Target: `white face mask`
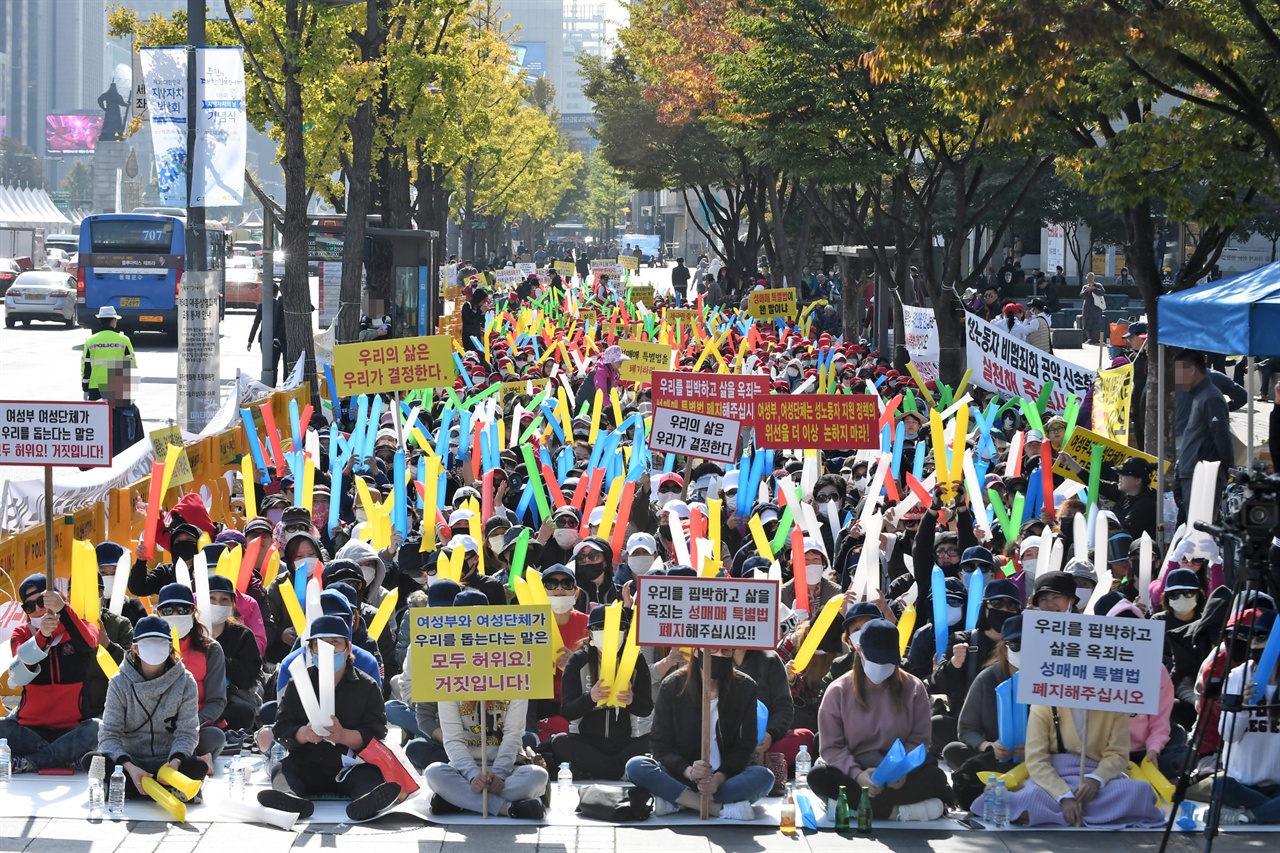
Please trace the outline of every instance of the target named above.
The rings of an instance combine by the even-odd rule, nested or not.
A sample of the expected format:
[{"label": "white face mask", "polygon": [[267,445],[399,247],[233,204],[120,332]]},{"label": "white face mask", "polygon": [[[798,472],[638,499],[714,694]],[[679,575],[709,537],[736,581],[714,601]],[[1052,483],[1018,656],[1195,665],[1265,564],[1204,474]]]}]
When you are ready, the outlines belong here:
[{"label": "white face mask", "polygon": [[864,659],[862,663],[864,672],[870,681],[874,684],[879,685],[889,678],[897,668],[894,663],[881,664],[868,661]]},{"label": "white face mask", "polygon": [[224,624],[233,614],[234,606],[226,605],[211,605],[211,617],[212,624]]},{"label": "white face mask", "polygon": [[140,659],[146,664],[152,666],[157,666],[163,663],[168,659],[172,646],[171,641],[159,638],[149,637],[137,641],[138,653]]},{"label": "white face mask", "polygon": [[851,647],[857,647],[860,642],[860,638],[862,634],[862,628],[859,628],[849,635],[849,643]]},{"label": "white face mask", "polygon": [[823,564],[806,564],[805,569],[806,580],[807,584],[811,586],[817,584],[821,581],[825,567]]},{"label": "white face mask", "polygon": [[1031,557],[1029,558],[1023,558],[1021,562],[1025,574],[1033,576],[1036,570],[1037,557]]},{"label": "white face mask", "polygon": [[1011,650],[1007,650],[1007,659],[1010,666],[1016,669],[1020,669],[1020,651],[1015,651]]},{"label": "white face mask", "polygon": [[726,495],[723,499],[723,509],[727,516],[731,516],[737,514],[737,495],[736,493],[732,495]]},{"label": "white face mask", "polygon": [[[605,641],[605,632],[602,630],[596,630],[591,632],[592,644],[598,649],[603,649]],[[618,632],[618,638],[617,649],[622,650],[625,644],[626,638],[626,632]]]},{"label": "white face mask", "polygon": [[179,638],[184,638],[188,635],[192,628],[194,619],[192,615],[173,615],[163,617],[173,629],[175,629]]},{"label": "white face mask", "polygon": [[550,606],[554,614],[562,615],[571,611],[576,603],[576,596],[548,596]]},{"label": "white face mask", "polygon": [[645,575],[653,569],[656,558],[651,555],[641,555],[637,554],[630,557],[627,563],[634,575],[639,576]]},{"label": "white face mask", "polygon": [[491,551],[496,554],[500,554],[503,548],[504,535],[495,535],[489,537],[487,541]]},{"label": "white face mask", "polygon": [[554,540],[561,548],[568,549],[573,547],[579,540],[579,534],[576,529],[568,528],[556,529],[553,533]]},{"label": "white face mask", "polygon": [[1185,615],[1194,611],[1197,601],[1195,598],[1179,598],[1168,601],[1169,608],[1179,615]]},{"label": "white face mask", "polygon": [[113,593],[115,578],[114,576],[103,576],[102,579],[103,586],[102,597],[106,599],[110,599]]},{"label": "white face mask", "polygon": [[963,608],[949,605],[947,607],[947,614],[948,626],[953,626],[959,624],[963,617]]},{"label": "white face mask", "polygon": [[377,570],[373,567],[362,565],[361,568],[361,572],[366,586],[372,585],[376,576]]}]

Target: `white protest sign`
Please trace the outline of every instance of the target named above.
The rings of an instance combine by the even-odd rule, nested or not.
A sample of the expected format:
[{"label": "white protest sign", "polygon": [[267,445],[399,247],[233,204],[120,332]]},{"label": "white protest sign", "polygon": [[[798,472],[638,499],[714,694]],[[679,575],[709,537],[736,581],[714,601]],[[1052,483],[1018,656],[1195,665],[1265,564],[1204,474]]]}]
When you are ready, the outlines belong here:
[{"label": "white protest sign", "polygon": [[1028,610],[1024,617],[1018,702],[1128,713],[1150,714],[1158,711],[1165,624],[1159,621]]},{"label": "white protest sign", "polygon": [[653,421],[649,443],[650,449],[680,454],[708,460],[730,463],[736,462],[740,423],[736,420],[660,407],[654,409]]},{"label": "white protest sign", "polygon": [[972,371],[972,381],[979,387],[1009,397],[1017,396],[1033,400],[1038,398],[1044,385],[1052,380],[1053,386],[1046,408],[1055,413],[1063,413],[1070,392],[1083,399],[1092,387],[1095,372],[1058,358],[1013,337],[1008,331],[973,314],[966,314],[966,347],[967,365]]},{"label": "white protest sign", "polygon": [[904,320],[904,342],[911,361],[925,380],[937,380],[939,373],[939,349],[936,319],[932,308],[923,308],[904,305],[902,309]]},{"label": "white protest sign", "polygon": [[635,609],[638,641],[641,646],[674,646],[704,648],[772,649],[776,646],[780,584],[775,580],[642,576],[637,581]]},{"label": "white protest sign", "polygon": [[110,467],[112,461],[110,408],[107,402],[0,401],[0,465],[67,467]]}]

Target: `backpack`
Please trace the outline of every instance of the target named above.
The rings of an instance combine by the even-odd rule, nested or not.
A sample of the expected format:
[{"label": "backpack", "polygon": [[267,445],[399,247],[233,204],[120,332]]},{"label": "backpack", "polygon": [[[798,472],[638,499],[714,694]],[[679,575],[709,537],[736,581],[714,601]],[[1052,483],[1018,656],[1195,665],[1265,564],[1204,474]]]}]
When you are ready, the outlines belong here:
[{"label": "backpack", "polygon": [[653,810],[650,793],[639,786],[626,788],[618,786],[598,785],[588,785],[579,789],[579,801],[576,811],[585,818],[616,823],[638,822],[649,818]]}]

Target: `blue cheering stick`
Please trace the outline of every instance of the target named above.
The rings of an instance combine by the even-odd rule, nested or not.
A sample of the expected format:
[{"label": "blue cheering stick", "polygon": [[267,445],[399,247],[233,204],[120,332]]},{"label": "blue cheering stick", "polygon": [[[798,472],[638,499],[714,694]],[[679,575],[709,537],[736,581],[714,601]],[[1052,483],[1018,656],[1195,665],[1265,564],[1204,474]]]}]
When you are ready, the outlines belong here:
[{"label": "blue cheering stick", "polygon": [[562,443],[566,443],[566,438],[562,427],[558,418],[545,400],[540,406],[540,410],[549,423],[556,435]]},{"label": "blue cheering stick", "polygon": [[483,343],[473,335],[470,337],[473,343],[477,347],[476,351],[479,353],[484,353],[485,349]]},{"label": "blue cheering stick", "polygon": [[[303,434],[300,422],[300,415],[297,398],[290,398],[289,403],[289,411],[290,423],[292,434],[292,445],[291,450],[296,453],[303,449]],[[295,471],[295,482],[299,472]]]},{"label": "blue cheering stick", "polygon": [[537,337],[531,335],[529,344],[533,347],[535,360],[541,360],[541,357],[539,341]]},{"label": "blue cheering stick", "polygon": [[887,380],[887,376],[881,376],[875,380],[874,384],[877,389],[880,389]]},{"label": "blue cheering stick", "polygon": [[299,450],[290,452],[285,454],[290,473],[294,481],[293,498],[292,506],[301,508],[303,501],[304,467],[305,451]]},{"label": "blue cheering stick", "polygon": [[[889,453],[892,449],[892,440],[890,436],[890,428],[887,424],[880,429],[880,449],[881,453]],[[899,433],[903,432],[901,429]]]},{"label": "blue cheering stick", "polygon": [[895,431],[893,442],[892,469],[893,475],[895,479],[901,479],[901,463],[904,450],[905,434],[905,429],[900,426]]},{"label": "blue cheering stick", "polygon": [[333,414],[335,423],[340,422],[343,417],[343,412],[337,392],[332,366],[331,364],[325,363],[322,365],[327,387],[329,391],[331,400]]},{"label": "blue cheering stick", "polygon": [[923,480],[923,470],[926,459],[926,447],[924,441],[916,441],[915,448],[913,466],[913,475],[917,481]]},{"label": "blue cheering stick", "polygon": [[969,583],[968,595],[966,603],[966,611],[965,630],[971,632],[976,629],[985,588],[985,573],[981,571],[974,571],[970,578]]},{"label": "blue cheering stick", "polygon": [[940,664],[944,660],[946,647],[949,634],[948,627],[945,582],[945,576],[941,568],[935,565],[931,574],[931,598],[935,646],[935,662]]},{"label": "blue cheering stick", "polygon": [[241,419],[246,431],[251,454],[258,470],[262,472],[260,480],[265,485],[272,481],[266,463],[261,443],[251,411],[246,408],[240,408]]},{"label": "blue cheering stick", "polygon": [[1268,638],[1252,678],[1252,683],[1256,692],[1251,704],[1256,705],[1266,701],[1266,689],[1280,657],[1280,631],[1273,629]]},{"label": "blue cheering stick", "polygon": [[466,462],[470,458],[471,440],[471,429],[472,413],[469,411],[461,411],[460,416],[458,458]]},{"label": "blue cheering stick", "polygon": [[546,445],[542,445],[539,449],[538,455],[540,462],[550,468],[552,467],[552,458]]},{"label": "blue cheering stick", "polygon": [[447,470],[449,466],[448,462],[449,452],[449,442],[450,428],[456,412],[453,408],[445,408],[442,413],[440,424],[436,435],[435,454],[441,459],[442,469]]},{"label": "blue cheering stick", "polygon": [[563,483],[572,468],[573,462],[573,452],[571,447],[562,447],[557,458],[557,464],[555,468],[558,482]]},{"label": "blue cheering stick", "polygon": [[453,358],[454,362],[465,383],[468,388],[473,387],[474,383],[469,372],[465,369],[461,358],[457,352],[453,352]]},{"label": "blue cheering stick", "polygon": [[1016,685],[1012,678],[998,684],[995,689],[998,730],[998,741],[1002,747],[1011,752],[1015,749],[1018,743],[1016,725],[1014,719],[1014,707],[1016,703]]},{"label": "blue cheering stick", "polygon": [[394,519],[394,529],[403,536],[408,536],[408,529],[406,487],[406,468],[405,453],[402,447],[396,450],[393,461],[393,485],[394,505],[393,509]]}]

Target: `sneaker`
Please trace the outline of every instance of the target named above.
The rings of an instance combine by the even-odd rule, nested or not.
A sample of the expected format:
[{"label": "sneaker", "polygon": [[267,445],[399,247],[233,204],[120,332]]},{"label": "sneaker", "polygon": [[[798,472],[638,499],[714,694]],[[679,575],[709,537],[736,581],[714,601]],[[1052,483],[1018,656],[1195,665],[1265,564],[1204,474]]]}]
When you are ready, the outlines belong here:
[{"label": "sneaker", "polygon": [[257,799],[260,805],[269,808],[296,814],[303,819],[310,818],[314,812],[314,802],[280,790],[269,788],[257,792]]},{"label": "sneaker", "polygon": [[906,822],[930,821],[938,819],[945,813],[945,806],[939,798],[930,798],[917,803],[897,805],[890,816],[891,820]]},{"label": "sneaker", "polygon": [[26,758],[17,756],[11,756],[10,762],[11,774],[16,775],[24,773],[39,773],[38,768]]},{"label": "sneaker", "polygon": [[508,816],[516,819],[541,820],[545,818],[545,807],[541,800],[536,798],[528,798],[511,802],[508,807]]},{"label": "sneaker", "polygon": [[350,802],[345,809],[348,819],[355,822],[364,821],[374,817],[397,801],[402,790],[400,784],[384,782],[365,794]]},{"label": "sneaker", "polygon": [[656,796],[653,799],[653,805],[652,816],[657,817],[662,817],[678,812],[679,808],[676,804]]},{"label": "sneaker", "polygon": [[1247,824],[1251,822],[1251,818],[1247,809],[1239,807],[1230,807],[1225,805],[1220,808],[1219,821],[1219,826],[1233,826],[1243,824]]},{"label": "sneaker", "polygon": [[430,810],[433,815],[452,815],[465,813],[465,809],[459,807],[446,800],[438,794],[433,794],[430,800]]},{"label": "sneaker", "polygon": [[738,801],[736,802],[721,804],[719,818],[722,820],[745,821],[753,820],[755,817],[754,805],[748,801]]}]

